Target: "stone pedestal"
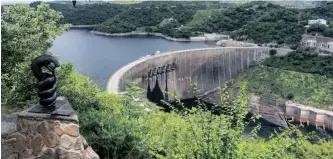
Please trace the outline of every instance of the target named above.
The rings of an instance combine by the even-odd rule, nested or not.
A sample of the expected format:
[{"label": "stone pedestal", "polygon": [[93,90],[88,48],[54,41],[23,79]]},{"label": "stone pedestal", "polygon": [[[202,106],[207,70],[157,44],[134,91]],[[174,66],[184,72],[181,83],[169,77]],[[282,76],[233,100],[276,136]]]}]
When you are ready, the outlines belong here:
[{"label": "stone pedestal", "polygon": [[49,114],[33,113],[27,111],[23,111],[17,115],[17,131],[9,135],[6,140],[2,144],[6,146],[8,150],[6,153],[8,158],[18,158],[59,159],[98,159],[98,156],[91,148],[80,134],[79,130],[78,117],[74,114],[70,116],[54,116]]}]

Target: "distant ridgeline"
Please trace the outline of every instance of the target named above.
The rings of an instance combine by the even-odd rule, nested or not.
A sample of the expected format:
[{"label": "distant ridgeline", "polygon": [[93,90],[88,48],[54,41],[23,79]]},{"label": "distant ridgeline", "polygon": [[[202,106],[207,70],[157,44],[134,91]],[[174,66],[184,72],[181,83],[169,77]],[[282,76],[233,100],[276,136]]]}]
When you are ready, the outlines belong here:
[{"label": "distant ridgeline", "polygon": [[[120,33],[136,31],[137,32],[148,32],[161,33],[174,38],[187,38],[205,33],[215,33],[230,34],[233,39],[240,40],[244,40],[261,44],[270,42],[280,44],[295,45],[300,43],[301,35],[305,33],[305,25],[307,25],[309,19],[325,19],[332,23],[333,19],[333,2],[291,1],[254,2],[242,3],[246,1],[236,1],[234,4],[228,1],[222,2],[215,1],[207,2],[151,2],[147,2],[128,4],[106,3],[89,3],[86,5],[79,5],[83,2],[78,2],[76,8],[67,3],[50,3],[52,8],[63,13],[64,16],[63,23],[70,23],[74,25],[98,25],[95,29],[96,31],[110,33]],[[39,3],[32,3],[31,6],[35,6]],[[294,9],[296,8],[308,8],[306,9]]]},{"label": "distant ridgeline", "polygon": [[312,8],[321,7],[326,5],[327,1],[295,1],[282,0],[278,1],[272,1],[272,3],[276,4],[289,8],[300,8],[298,9]]},{"label": "distant ridgeline", "polygon": [[[292,1],[286,0],[273,0],[269,2],[271,3],[282,6],[288,8],[296,8],[300,9],[311,8],[321,7],[325,5],[326,5],[327,1],[296,1],[290,0]],[[240,0],[236,1],[230,1],[230,3],[247,3],[253,1],[251,0]]]}]

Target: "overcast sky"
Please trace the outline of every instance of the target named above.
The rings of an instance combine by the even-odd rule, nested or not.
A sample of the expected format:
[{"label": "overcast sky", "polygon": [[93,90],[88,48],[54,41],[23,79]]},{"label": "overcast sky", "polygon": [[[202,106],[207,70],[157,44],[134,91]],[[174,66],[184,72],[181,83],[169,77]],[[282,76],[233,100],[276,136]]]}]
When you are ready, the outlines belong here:
[{"label": "overcast sky", "polygon": [[[30,4],[31,2],[38,1],[36,0],[1,0],[1,5],[6,4],[10,4],[21,3]],[[45,1],[51,1],[49,0],[42,0]]]},{"label": "overcast sky", "polygon": [[[1,0],[1,5],[6,4],[10,4],[21,3],[30,4],[32,2],[39,1],[43,1],[47,2],[48,1],[72,1],[70,0]],[[87,0],[76,0],[79,1],[89,1]],[[97,0],[89,0],[91,1],[95,1]],[[102,1],[103,0],[99,0],[97,1]]]}]

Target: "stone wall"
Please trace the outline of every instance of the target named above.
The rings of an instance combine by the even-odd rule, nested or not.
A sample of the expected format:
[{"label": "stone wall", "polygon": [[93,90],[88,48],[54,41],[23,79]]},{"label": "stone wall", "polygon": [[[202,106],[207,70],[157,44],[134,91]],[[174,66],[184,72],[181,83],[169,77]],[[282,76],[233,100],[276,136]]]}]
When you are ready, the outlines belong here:
[{"label": "stone wall", "polygon": [[16,128],[17,126],[16,132],[7,135],[2,138],[2,148],[1,150],[2,158],[8,158],[17,159],[22,158],[55,159],[98,159],[98,156],[87,143],[85,139],[80,134],[78,120],[76,114],[68,117],[62,116],[53,116],[46,114],[29,113],[28,111],[24,111],[17,114]]}]

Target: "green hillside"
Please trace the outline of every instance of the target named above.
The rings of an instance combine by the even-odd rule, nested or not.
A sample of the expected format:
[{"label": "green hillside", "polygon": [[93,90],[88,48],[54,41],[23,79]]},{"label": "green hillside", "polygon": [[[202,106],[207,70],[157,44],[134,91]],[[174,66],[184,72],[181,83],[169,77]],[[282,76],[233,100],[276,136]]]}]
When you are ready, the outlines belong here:
[{"label": "green hillside", "polygon": [[274,56],[265,60],[262,65],[266,65],[266,66],[278,68],[291,71],[294,71],[306,73],[317,74],[323,76],[330,77],[328,78],[333,78],[333,56],[320,56],[313,50],[309,49],[305,48],[307,49],[299,49],[288,54],[289,55],[283,56]]},{"label": "green hillside", "polygon": [[194,15],[191,21],[188,23],[186,25],[191,27],[203,25],[206,21],[207,23],[208,18],[212,16],[213,14],[217,14],[215,12],[219,11],[217,10],[198,10]]},{"label": "green hillside", "polygon": [[[305,26],[309,19],[323,18],[332,21],[331,11],[333,7],[333,3],[328,3],[320,8],[308,9],[295,9],[287,8],[267,2],[255,2],[235,4],[236,3],[226,3],[215,1],[144,1],[140,3],[128,3],[111,1],[111,3],[88,3],[85,5],[77,5],[75,8],[70,4],[51,3],[51,8],[61,12],[64,16],[62,23],[70,23],[76,25],[84,25],[99,24],[96,30],[101,32],[112,33],[119,33],[135,31],[162,33],[169,36],[177,38],[187,38],[205,33],[229,33],[233,39],[252,41],[259,44],[270,43],[286,44],[291,46],[299,44],[302,34],[306,33]],[[170,18],[174,19],[173,23],[164,27],[158,27],[161,22]],[[325,35],[332,36],[332,28],[326,30]],[[30,5],[36,7],[40,2],[35,2]]]},{"label": "green hillside", "polygon": [[248,81],[248,88],[249,92],[258,95],[265,97],[273,98],[283,101],[285,101],[293,97],[293,101],[294,100],[301,103],[307,103],[315,107],[324,109],[328,109],[328,106],[333,104],[333,79],[318,75],[282,70],[277,68],[273,68],[265,66],[256,66],[244,72],[237,78],[236,82],[244,81]]}]

